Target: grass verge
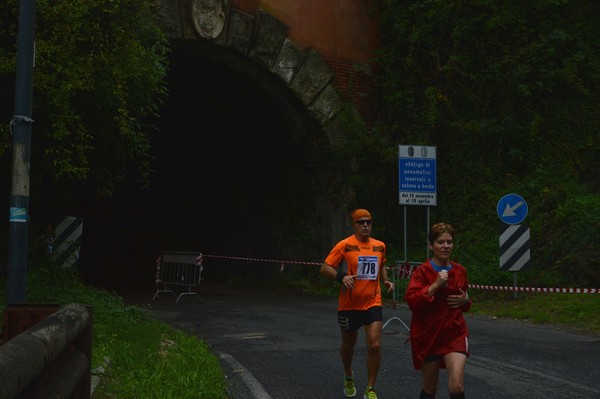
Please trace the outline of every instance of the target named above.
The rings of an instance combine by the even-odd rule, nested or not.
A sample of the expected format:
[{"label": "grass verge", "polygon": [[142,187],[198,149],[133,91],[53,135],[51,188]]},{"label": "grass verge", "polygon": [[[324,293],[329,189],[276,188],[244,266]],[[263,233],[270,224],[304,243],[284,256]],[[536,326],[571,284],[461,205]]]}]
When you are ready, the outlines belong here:
[{"label": "grass verge", "polygon": [[470,295],[474,301],[470,313],[476,315],[484,315],[490,317],[505,318],[531,322],[538,324],[544,324],[585,333],[600,334],[600,294],[539,293],[525,292],[518,292],[515,299],[513,292],[497,292],[470,290]]},{"label": "grass verge", "polygon": [[[169,399],[205,398],[228,399],[224,373],[217,358],[202,340],[156,320],[150,311],[143,307],[126,305],[121,297],[107,291],[84,285],[80,280],[78,274],[68,269],[50,267],[36,269],[29,274],[25,302],[39,304],[51,303],[63,306],[69,303],[79,303],[93,306],[92,370],[105,370],[94,392],[93,399],[152,399],[156,398]],[[0,278],[0,312],[6,307],[6,278]]]}]

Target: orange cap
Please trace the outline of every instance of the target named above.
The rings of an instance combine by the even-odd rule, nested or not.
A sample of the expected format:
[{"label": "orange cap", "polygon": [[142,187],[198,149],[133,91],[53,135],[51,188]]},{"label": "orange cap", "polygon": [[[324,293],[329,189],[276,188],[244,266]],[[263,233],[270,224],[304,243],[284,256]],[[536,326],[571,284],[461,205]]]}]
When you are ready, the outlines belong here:
[{"label": "orange cap", "polygon": [[351,214],[353,222],[354,224],[358,219],[365,218],[365,217],[371,219],[371,214],[365,209],[355,209]]}]

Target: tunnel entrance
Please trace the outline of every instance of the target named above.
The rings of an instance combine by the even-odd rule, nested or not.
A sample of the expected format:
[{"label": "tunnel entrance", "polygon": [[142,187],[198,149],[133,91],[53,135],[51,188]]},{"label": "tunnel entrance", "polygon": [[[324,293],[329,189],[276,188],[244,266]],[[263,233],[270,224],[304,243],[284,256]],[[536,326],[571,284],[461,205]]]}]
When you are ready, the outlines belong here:
[{"label": "tunnel entrance", "polygon": [[[263,67],[231,50],[196,41],[172,40],[168,77],[168,96],[155,123],[159,130],[153,134],[154,172],[149,190],[138,189],[133,184],[121,191],[117,197],[93,210],[85,219],[80,266],[86,282],[113,290],[143,290],[150,293],[154,285],[154,262],[160,250],[199,251],[207,254],[272,259],[292,256],[301,241],[307,244],[303,224],[310,220],[318,192],[315,176],[316,170],[311,148],[316,143],[320,128],[312,119],[306,108],[285,85]],[[207,266],[206,273],[209,277],[212,272]],[[319,240],[318,234],[311,239]]]}]

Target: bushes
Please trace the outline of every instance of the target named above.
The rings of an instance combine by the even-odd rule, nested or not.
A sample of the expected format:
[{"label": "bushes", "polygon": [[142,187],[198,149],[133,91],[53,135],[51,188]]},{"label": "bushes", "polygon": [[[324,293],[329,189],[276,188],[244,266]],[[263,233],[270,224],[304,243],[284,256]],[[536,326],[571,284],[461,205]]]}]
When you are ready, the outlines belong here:
[{"label": "bushes", "polygon": [[[531,270],[522,272],[522,284],[600,286],[598,243],[600,238],[598,180],[595,176],[600,166],[600,158],[595,155],[600,147],[598,102],[600,95],[599,28],[590,22],[600,15],[598,4],[569,1],[560,2],[538,0],[536,5],[470,2],[390,1],[381,2],[380,25],[382,46],[379,53],[381,102],[378,130],[386,131],[402,144],[437,146],[438,205],[432,209],[432,221],[445,220],[461,231],[454,254],[469,269],[471,282],[482,284],[508,284],[512,274],[499,271],[498,219],[495,206],[501,197],[511,192],[520,194],[529,204],[529,214],[523,223],[531,227]],[[390,179],[389,186],[397,191],[397,182]]]}]

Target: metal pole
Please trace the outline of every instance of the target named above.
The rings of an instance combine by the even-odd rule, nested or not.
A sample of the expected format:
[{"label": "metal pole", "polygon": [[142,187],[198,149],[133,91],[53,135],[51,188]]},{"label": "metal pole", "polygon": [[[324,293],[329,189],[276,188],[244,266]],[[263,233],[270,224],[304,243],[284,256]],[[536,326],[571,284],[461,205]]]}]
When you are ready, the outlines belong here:
[{"label": "metal pole", "polygon": [[409,259],[407,251],[407,209],[406,204],[404,207],[403,205],[404,217],[404,261],[409,261]]},{"label": "metal pole", "polygon": [[428,234],[430,227],[430,208],[431,207],[427,206],[426,229],[425,228],[426,246],[426,259],[428,259],[430,255],[430,252],[429,247],[427,243],[428,239]]},{"label": "metal pole", "polygon": [[35,0],[20,0],[19,15],[16,72],[15,97],[15,113],[11,121],[11,130],[13,142],[13,153],[12,176],[9,218],[8,278],[7,297],[7,303],[24,303],[25,295],[27,264],[27,249],[29,217],[28,213],[29,203],[31,138],[33,83],[35,15]]}]

